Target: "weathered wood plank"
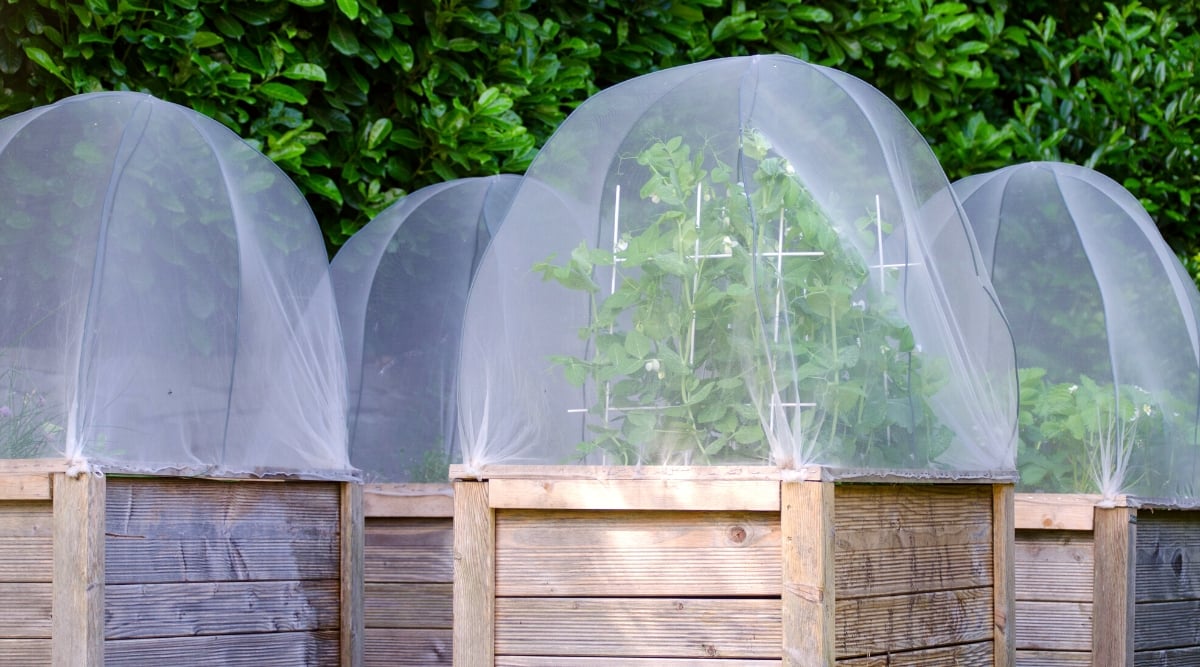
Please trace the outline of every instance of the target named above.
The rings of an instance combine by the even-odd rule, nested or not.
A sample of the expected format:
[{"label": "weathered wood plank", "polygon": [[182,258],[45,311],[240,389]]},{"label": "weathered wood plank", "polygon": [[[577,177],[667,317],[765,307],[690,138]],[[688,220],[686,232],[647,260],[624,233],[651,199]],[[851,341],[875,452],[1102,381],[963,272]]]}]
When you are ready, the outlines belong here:
[{"label": "weathered wood plank", "polygon": [[455,491],[453,601],[453,664],[457,667],[477,667],[493,665],[495,653],[495,597],[496,587],[495,576],[496,526],[495,511],[489,507],[487,482],[454,482]]},{"label": "weathered wood plank", "polygon": [[1082,652],[1050,651],[1017,650],[1015,664],[1019,667],[1092,667],[1091,654],[1090,650]]},{"label": "weathered wood plank", "polygon": [[452,581],[454,556],[454,527],[452,519],[416,518],[412,519],[367,519],[365,530],[365,547],[364,576],[366,582],[411,583],[435,583]]},{"label": "weathered wood plank", "polygon": [[1052,530],[1091,531],[1093,526],[1095,504],[1101,500],[1100,496],[1091,494],[1017,493],[1014,499],[1016,530]]},{"label": "weathered wood plank", "polygon": [[884,655],[840,660],[835,663],[842,667],[993,667],[993,642],[978,642],[976,643],[903,652],[893,652]]},{"label": "weathered wood plank", "polygon": [[832,665],[835,655],[834,605],[836,586],[833,539],[835,485],[827,482],[786,482],[780,486],[782,558],[782,584],[783,662],[786,667]]},{"label": "weathered wood plank", "polygon": [[0,537],[0,582],[51,582],[53,573],[53,542],[51,536],[28,538],[10,538]]},{"label": "weathered wood plank", "polygon": [[782,663],[777,659],[723,659],[623,658],[540,656],[498,656],[494,667],[781,667]]},{"label": "weathered wood plank", "polygon": [[1016,601],[1016,650],[1071,651],[1091,652],[1093,637],[1092,604],[1077,602]]},{"label": "weathered wood plank", "polygon": [[53,539],[52,664],[56,667],[100,664],[104,660],[105,558],[105,513],[107,478],[91,474],[83,474],[77,477],[56,473],[53,479]]},{"label": "weathered wood plank", "polygon": [[435,518],[453,518],[453,486],[449,483],[438,484],[392,483],[382,484],[377,483],[364,485],[364,516],[368,518],[414,518],[418,517]]},{"label": "weathered wood plank", "polygon": [[781,658],[782,625],[779,600],[756,599],[640,598],[502,598],[495,599],[495,643],[497,655],[579,656],[690,658]]},{"label": "weathered wood plank", "polygon": [[367,628],[447,629],[452,628],[453,616],[453,587],[451,583],[366,583],[365,588],[365,622]]},{"label": "weathered wood plank", "polygon": [[[550,466],[546,465],[489,465],[477,471],[468,471],[464,466],[456,464],[449,467],[449,475],[452,480],[531,479],[538,480],[759,480],[779,482],[784,473],[779,468],[768,466],[623,466],[577,465]],[[799,470],[786,471],[789,481],[821,481],[823,470],[819,467],[810,467]]]},{"label": "weathered wood plank", "polygon": [[37,500],[47,501],[51,499],[51,477],[47,474],[0,474],[0,501],[22,500],[26,501]]},{"label": "weathered wood plank", "polygon": [[844,599],[992,585],[993,557],[992,504],[991,487],[936,485],[838,485],[835,494],[835,556],[838,599]]},{"label": "weathered wood plank", "polygon": [[310,667],[314,665],[336,665],[339,659],[339,630],[311,632],[288,632],[264,634],[221,635],[106,641],[103,664],[113,667],[195,667],[199,658],[205,665],[220,665],[224,667]]},{"label": "weathered wood plank", "polygon": [[620,479],[590,480],[493,479],[489,487],[489,501],[494,509],[595,510],[675,510],[708,511],[754,511],[779,512],[779,482],[749,480],[676,480],[668,479],[624,480]]},{"label": "weathered wood plank", "polygon": [[109,640],[200,635],[264,633],[316,630],[336,630],[339,626],[339,589],[337,580],[323,581],[276,581],[128,585],[108,585],[106,590],[105,637]]},{"label": "weathered wood plank", "polygon": [[1160,511],[1139,510],[1138,517],[1136,559],[1136,602],[1151,602],[1189,600],[1200,600],[1200,511]]},{"label": "weathered wood plank", "polygon": [[1137,533],[1136,510],[1118,507],[1108,509],[1096,508],[1094,524],[1094,550],[1095,554],[1092,652],[1096,665],[1128,665],[1133,663],[1134,638],[1134,604],[1136,597],[1134,576]]},{"label": "weathered wood plank", "polygon": [[1148,651],[1192,647],[1200,648],[1200,600],[1145,603],[1135,605],[1134,642],[1134,651]]},{"label": "weathered wood plank", "polygon": [[368,627],[366,631],[365,656],[365,664],[369,667],[434,667],[452,664],[451,648],[452,644],[452,629],[411,629],[377,628]]},{"label": "weathered wood plank", "polygon": [[48,638],[43,639],[0,639],[0,667],[27,667],[33,665],[45,665],[50,663],[52,658],[52,641]]},{"label": "weathered wood plank", "polygon": [[0,474],[5,475],[51,474],[65,472],[71,467],[71,462],[64,458],[54,458],[52,459],[0,459]]},{"label": "weathered wood plank", "polygon": [[319,537],[284,539],[244,537],[235,539],[205,538],[142,538],[128,534],[109,534],[106,542],[107,558],[105,580],[110,584],[208,582],[268,580],[316,580],[336,577],[339,560],[339,542],[335,523]]},{"label": "weathered wood plank", "polygon": [[362,667],[364,660],[364,556],[364,510],[363,487],[357,483],[344,483],[340,485],[339,512],[339,546],[340,550],[338,624],[340,631],[340,667]]},{"label": "weathered wood plank", "polygon": [[1200,667],[1200,647],[1192,647],[1157,651],[1135,652],[1134,667]]},{"label": "weathered wood plank", "polygon": [[780,595],[780,538],[778,514],[729,512],[647,512],[498,510],[496,530],[496,584],[498,596],[591,596],[595,595],[662,596]]},{"label": "weathered wood plank", "polygon": [[1094,575],[1094,547],[1091,533],[1078,531],[1022,530],[1016,533],[1015,560],[1016,600],[1092,602]]},{"label": "weathered wood plank", "polygon": [[0,583],[0,638],[13,639],[48,638],[52,636],[52,605],[53,595],[52,584],[48,583]]},{"label": "weathered wood plank", "polygon": [[992,486],[993,515],[992,519],[993,571],[993,649],[992,664],[996,667],[1013,667],[1016,639],[1015,618],[1015,587],[1014,568],[1015,564],[1014,487],[1010,484]]},{"label": "weathered wood plank", "polygon": [[52,503],[43,501],[2,501],[0,505],[0,538],[24,538],[47,537],[53,535],[53,524]]},{"label": "weathered wood plank", "polygon": [[839,631],[836,639],[838,658],[862,657],[945,645],[986,641],[993,637],[993,593],[991,588],[978,588],[848,600],[836,600],[835,624]]}]

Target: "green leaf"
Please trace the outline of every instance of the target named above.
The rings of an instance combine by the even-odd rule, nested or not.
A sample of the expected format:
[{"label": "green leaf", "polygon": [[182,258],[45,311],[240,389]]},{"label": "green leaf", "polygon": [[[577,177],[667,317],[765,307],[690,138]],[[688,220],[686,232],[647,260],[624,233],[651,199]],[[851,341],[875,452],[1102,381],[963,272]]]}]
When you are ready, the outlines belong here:
[{"label": "green leaf", "polygon": [[340,11],[348,18],[352,20],[357,19],[360,10],[358,0],[337,0],[337,4]]},{"label": "green leaf", "polygon": [[626,335],[624,343],[624,348],[633,358],[641,360],[645,358],[650,351],[652,345],[650,339],[645,335],[635,329],[629,331]]},{"label": "green leaf", "polygon": [[310,8],[320,7],[325,5],[325,0],[288,0],[293,4],[303,7]]},{"label": "green leaf", "polygon": [[393,124],[391,120],[386,118],[380,118],[373,122],[368,129],[366,137],[367,149],[369,150],[377,148],[382,142],[392,134],[392,130]]},{"label": "green leaf", "polygon": [[61,68],[51,57],[47,52],[38,47],[28,46],[24,50],[27,57],[32,61],[55,76],[68,85],[72,83],[65,77]]},{"label": "green leaf", "polygon": [[292,65],[282,72],[282,76],[295,80],[304,80],[325,83],[327,79],[325,70],[321,66],[311,63],[298,63]]},{"label": "green leaf", "polygon": [[277,82],[268,82],[261,85],[259,89],[263,94],[273,99],[279,100],[284,102],[298,104],[307,104],[307,98],[297,89],[289,85]]},{"label": "green leaf", "polygon": [[217,34],[212,32],[201,31],[196,33],[191,41],[194,47],[201,49],[210,48],[224,42],[224,38]]}]

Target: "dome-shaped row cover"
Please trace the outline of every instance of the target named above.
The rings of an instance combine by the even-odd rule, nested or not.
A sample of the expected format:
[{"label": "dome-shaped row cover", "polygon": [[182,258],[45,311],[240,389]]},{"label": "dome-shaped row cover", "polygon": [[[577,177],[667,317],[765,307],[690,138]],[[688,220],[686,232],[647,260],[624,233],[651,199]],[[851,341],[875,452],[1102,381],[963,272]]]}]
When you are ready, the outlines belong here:
[{"label": "dome-shaped row cover", "polygon": [[135,93],[98,93],[75,97],[0,120],[0,413],[0,458],[63,456],[114,471],[219,475],[292,473],[339,479],[351,474],[346,449],[344,361],[326,256],[318,225],[297,187],[268,159],[214,120],[185,108]]},{"label": "dome-shaped row cover", "polygon": [[1200,337],[1197,332],[1200,293],[1139,202],[1115,181],[1089,168],[1058,163],[1027,163],[960,180],[954,186],[967,213],[1013,333],[1021,379],[1021,440],[1018,458],[1022,486],[1028,490],[1101,493],[1109,500],[1122,493],[1167,500],[1173,504],[1195,504],[1200,483]]},{"label": "dome-shaped row cover", "polygon": [[480,257],[499,225],[520,179],[513,174],[489,177],[461,179],[420,188],[386,209],[350,238],[334,258],[331,270],[345,342],[350,390],[350,459],[369,481],[403,482],[447,480],[447,464],[457,458],[455,402],[459,339],[467,295]]},{"label": "dome-shaped row cover", "polygon": [[533,162],[478,269],[464,320],[459,386],[463,457],[468,468],[500,463],[692,464],[749,463],[923,472],[1012,470],[1017,396],[1012,340],[983,272],[980,257],[943,172],[924,140],[887,97],[855,77],[779,55],[711,60],[639,77],[595,95],[571,114]]}]

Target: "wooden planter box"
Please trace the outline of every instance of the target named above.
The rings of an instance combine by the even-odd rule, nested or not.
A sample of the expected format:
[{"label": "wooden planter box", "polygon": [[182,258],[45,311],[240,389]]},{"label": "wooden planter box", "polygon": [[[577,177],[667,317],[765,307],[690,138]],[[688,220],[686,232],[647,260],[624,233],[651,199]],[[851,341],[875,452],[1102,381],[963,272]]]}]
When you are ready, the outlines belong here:
[{"label": "wooden planter box", "polygon": [[1010,481],[983,480],[927,483],[845,475],[818,468],[790,474],[782,483],[780,470],[748,467],[676,468],[539,467],[494,466],[473,477],[454,467],[454,665],[464,667],[766,666],[1011,665],[1012,553],[1012,487]]},{"label": "wooden planter box", "polygon": [[448,483],[438,484],[368,484],[364,490],[365,541],[365,664],[369,667],[433,667],[451,664],[453,564],[453,487]]},{"label": "wooden planter box", "polygon": [[205,665],[361,665],[362,485],[349,483],[71,475],[62,461],[0,461],[0,661],[5,664],[51,664],[62,667],[195,665],[201,659]]},{"label": "wooden planter box", "polygon": [[1183,510],[1121,497],[1113,508],[1096,508],[1101,496],[1070,494],[1021,494],[1016,495],[1016,618],[1017,664],[1034,666],[1081,665],[1135,665],[1139,667],[1200,665],[1200,509]]}]

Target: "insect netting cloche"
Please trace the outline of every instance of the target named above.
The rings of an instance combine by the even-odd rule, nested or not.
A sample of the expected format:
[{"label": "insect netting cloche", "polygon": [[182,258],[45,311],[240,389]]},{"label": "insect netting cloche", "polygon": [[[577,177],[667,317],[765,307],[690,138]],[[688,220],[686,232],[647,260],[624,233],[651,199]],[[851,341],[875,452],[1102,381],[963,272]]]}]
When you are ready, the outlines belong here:
[{"label": "insect netting cloche", "polygon": [[1119,184],[1092,169],[1067,164],[1044,162],[1017,165],[956,181],[954,187],[969,218],[1015,340],[1020,379],[1019,488],[1036,491],[1100,493],[1108,501],[1123,493],[1194,505],[1200,480],[1200,445],[1197,434],[1200,412],[1200,338],[1197,333],[1200,293],[1137,200]]},{"label": "insect netting cloche", "polygon": [[332,262],[332,273],[345,342],[350,392],[351,461],[368,480],[391,482],[445,482],[449,476],[447,466],[455,456],[455,392],[459,339],[466,299],[479,259],[499,224],[521,177],[512,174],[462,179],[421,188],[389,207],[347,241]]},{"label": "insect netting cloche", "polygon": [[112,471],[158,474],[246,475],[293,474],[334,479],[352,476],[346,449],[344,358],[323,241],[315,218],[296,186],[268,159],[219,123],[191,110],[143,94],[95,93],[70,98],[0,120],[0,458],[58,457]]},{"label": "insect netting cloche", "polygon": [[943,172],[927,145],[897,107],[871,86],[849,75],[782,55],[716,60],[659,71],[595,94],[572,113],[534,160],[478,270],[464,320],[459,391],[464,465],[469,469],[499,463],[634,465],[772,464],[787,468],[809,465],[910,472],[1012,470],[1017,385],[1011,339],[979,264],[978,254]]}]

